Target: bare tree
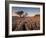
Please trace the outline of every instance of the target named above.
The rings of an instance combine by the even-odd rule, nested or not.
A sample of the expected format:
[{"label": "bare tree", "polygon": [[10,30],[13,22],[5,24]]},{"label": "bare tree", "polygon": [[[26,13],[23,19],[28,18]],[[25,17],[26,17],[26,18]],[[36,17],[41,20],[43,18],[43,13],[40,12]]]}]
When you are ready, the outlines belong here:
[{"label": "bare tree", "polygon": [[28,14],[29,13],[26,13],[22,16],[25,18]]},{"label": "bare tree", "polygon": [[29,13],[25,13],[25,16],[29,15],[27,14]]}]

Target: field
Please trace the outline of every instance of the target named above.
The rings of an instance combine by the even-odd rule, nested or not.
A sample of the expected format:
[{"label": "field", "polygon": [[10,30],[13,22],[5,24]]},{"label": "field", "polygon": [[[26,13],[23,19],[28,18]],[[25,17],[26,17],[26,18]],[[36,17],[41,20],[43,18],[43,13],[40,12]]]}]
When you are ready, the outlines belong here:
[{"label": "field", "polygon": [[28,30],[26,31],[31,30],[40,30],[40,15],[36,15],[31,17],[27,16],[29,17],[24,17],[12,16],[12,31],[24,31]]}]

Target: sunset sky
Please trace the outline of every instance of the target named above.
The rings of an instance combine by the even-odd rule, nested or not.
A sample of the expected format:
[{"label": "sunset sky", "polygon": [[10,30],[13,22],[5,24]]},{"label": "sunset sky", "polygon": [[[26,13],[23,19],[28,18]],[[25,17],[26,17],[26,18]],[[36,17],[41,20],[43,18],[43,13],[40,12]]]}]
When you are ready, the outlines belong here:
[{"label": "sunset sky", "polygon": [[40,8],[30,7],[12,7],[12,11],[13,15],[16,15],[16,12],[19,11],[24,11],[24,13],[28,13],[28,16],[32,16],[36,14],[40,14]]}]

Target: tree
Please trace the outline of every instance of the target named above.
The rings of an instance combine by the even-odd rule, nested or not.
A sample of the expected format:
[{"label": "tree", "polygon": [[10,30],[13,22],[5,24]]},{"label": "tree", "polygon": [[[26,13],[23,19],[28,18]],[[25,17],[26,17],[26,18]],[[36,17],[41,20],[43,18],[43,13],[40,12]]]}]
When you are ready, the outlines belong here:
[{"label": "tree", "polygon": [[15,12],[21,17],[21,15],[25,12],[23,11],[17,11],[19,12]]},{"label": "tree", "polygon": [[25,18],[28,14],[29,13],[26,13],[22,16]]},{"label": "tree", "polygon": [[25,13],[25,16],[29,15],[27,14],[29,13]]}]

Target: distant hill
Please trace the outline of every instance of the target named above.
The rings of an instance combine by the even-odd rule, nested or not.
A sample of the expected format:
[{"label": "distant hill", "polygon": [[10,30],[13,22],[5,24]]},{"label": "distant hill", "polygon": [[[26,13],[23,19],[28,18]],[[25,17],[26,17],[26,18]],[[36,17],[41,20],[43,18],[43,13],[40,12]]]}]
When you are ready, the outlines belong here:
[{"label": "distant hill", "polygon": [[36,16],[40,16],[40,14],[36,14],[38,15],[34,15]]}]

